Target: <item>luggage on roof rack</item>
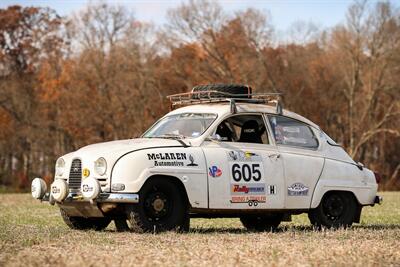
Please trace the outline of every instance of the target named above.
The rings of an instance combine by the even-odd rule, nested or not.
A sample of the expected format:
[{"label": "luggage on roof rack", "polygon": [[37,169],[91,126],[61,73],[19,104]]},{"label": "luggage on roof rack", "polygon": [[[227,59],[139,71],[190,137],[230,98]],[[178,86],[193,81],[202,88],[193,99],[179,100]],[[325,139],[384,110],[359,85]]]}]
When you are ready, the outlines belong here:
[{"label": "luggage on roof rack", "polygon": [[[282,93],[252,93],[251,87],[242,85],[227,85],[219,84],[217,85],[203,85],[194,87],[191,92],[176,94],[167,96],[171,103],[171,109],[177,106],[192,105],[196,104],[209,103],[230,102],[232,113],[236,113],[236,103],[238,102],[242,103],[265,104],[275,104],[277,113],[282,115],[282,106],[280,100]],[[206,90],[208,89],[217,89],[215,90]],[[229,93],[231,92],[240,92],[238,93]]]}]

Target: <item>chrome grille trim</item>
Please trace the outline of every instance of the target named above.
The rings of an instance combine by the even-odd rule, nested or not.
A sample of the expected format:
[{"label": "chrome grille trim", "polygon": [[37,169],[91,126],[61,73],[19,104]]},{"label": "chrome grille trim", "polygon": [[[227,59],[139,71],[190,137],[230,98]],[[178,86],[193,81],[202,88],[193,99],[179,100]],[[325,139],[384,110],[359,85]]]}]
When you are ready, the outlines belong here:
[{"label": "chrome grille trim", "polygon": [[74,159],[71,164],[71,167],[68,181],[69,189],[78,190],[79,190],[81,186],[82,176],[82,167],[81,160],[79,159]]}]

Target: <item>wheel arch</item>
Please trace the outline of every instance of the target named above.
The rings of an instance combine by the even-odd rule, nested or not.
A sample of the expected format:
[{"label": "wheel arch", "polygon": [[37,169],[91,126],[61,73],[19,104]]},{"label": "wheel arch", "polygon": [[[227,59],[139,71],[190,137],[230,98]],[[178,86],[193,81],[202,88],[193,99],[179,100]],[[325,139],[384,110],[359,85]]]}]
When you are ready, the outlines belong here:
[{"label": "wheel arch", "polygon": [[[334,192],[341,193],[345,193],[349,195],[355,200],[357,204],[357,208],[355,216],[353,222],[358,223],[360,222],[360,220],[362,208],[363,205],[361,204],[356,195],[353,191],[346,189],[332,189],[326,191],[319,200],[315,207],[311,207],[311,209],[314,209],[318,207],[324,197],[332,193],[336,193]],[[313,200],[314,202],[314,197]]]},{"label": "wheel arch", "polygon": [[156,175],[149,176],[143,184],[140,190],[148,183],[155,179],[165,179],[167,180],[176,186],[181,194],[181,195],[185,200],[187,205],[190,207],[190,203],[186,188],[180,179],[174,176],[170,175],[158,174],[154,174]]},{"label": "wheel arch", "polygon": [[318,207],[322,200],[325,196],[331,193],[338,192],[342,193],[346,193],[352,196],[356,201],[358,205],[358,206],[362,206],[362,204],[358,198],[357,199],[357,195],[353,190],[349,189],[341,188],[340,189],[336,188],[328,188],[325,190],[323,190],[323,193],[319,192],[318,194],[314,194],[312,198],[310,209],[313,209]]}]

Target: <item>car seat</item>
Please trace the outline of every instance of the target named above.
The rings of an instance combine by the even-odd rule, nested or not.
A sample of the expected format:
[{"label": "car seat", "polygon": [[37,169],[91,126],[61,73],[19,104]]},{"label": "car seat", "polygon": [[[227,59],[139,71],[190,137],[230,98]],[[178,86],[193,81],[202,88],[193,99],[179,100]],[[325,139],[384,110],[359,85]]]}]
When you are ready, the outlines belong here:
[{"label": "car seat", "polygon": [[258,143],[262,144],[262,140],[260,131],[259,130],[259,126],[257,121],[253,120],[249,120],[244,123],[242,127],[241,132],[240,138],[238,142],[249,143]]},{"label": "car seat", "polygon": [[216,134],[218,134],[222,139],[222,141],[226,141],[231,142],[232,140],[232,132],[226,124],[226,122],[222,122],[217,128]]}]

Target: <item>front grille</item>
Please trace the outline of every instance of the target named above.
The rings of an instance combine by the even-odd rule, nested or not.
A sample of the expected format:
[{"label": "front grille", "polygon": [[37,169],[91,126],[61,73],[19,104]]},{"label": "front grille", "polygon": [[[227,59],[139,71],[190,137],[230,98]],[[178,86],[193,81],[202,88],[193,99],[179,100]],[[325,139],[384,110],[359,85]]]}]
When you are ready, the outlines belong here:
[{"label": "front grille", "polygon": [[70,189],[77,189],[79,190],[81,186],[82,174],[81,160],[79,159],[74,159],[72,162],[69,177],[68,184]]}]

